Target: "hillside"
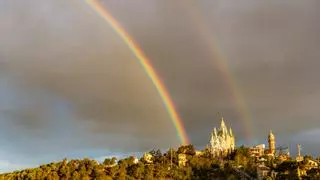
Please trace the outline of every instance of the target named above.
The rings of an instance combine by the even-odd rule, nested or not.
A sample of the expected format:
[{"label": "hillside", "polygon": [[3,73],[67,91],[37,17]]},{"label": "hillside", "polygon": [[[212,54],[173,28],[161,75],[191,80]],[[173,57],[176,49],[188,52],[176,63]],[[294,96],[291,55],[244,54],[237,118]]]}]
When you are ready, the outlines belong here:
[{"label": "hillside", "polygon": [[[101,163],[87,158],[80,160],[69,160],[65,159],[59,162],[54,162],[43,165],[37,168],[27,169],[21,171],[17,171],[0,175],[0,179],[63,179],[143,179],[223,179],[229,178],[233,179],[237,179],[237,174],[228,165],[228,161],[225,162],[223,167],[218,159],[210,157],[210,153],[206,152],[200,155],[197,155],[192,145],[180,147],[178,150],[171,149],[164,153],[161,153],[160,150],[153,150],[146,154],[151,157],[145,156],[140,159],[139,160],[132,156],[117,161],[115,158],[110,159],[106,159]],[[179,165],[179,154],[184,153],[187,161],[186,165]]]},{"label": "hillside", "polygon": [[[44,179],[48,180],[63,179],[80,180],[96,179],[100,180],[117,179],[242,179],[256,179],[259,174],[258,169],[261,168],[260,160],[251,155],[248,148],[244,147],[239,147],[233,152],[225,156],[213,157],[208,149],[201,151],[195,151],[193,145],[180,146],[177,150],[171,149],[164,153],[159,150],[152,150],[139,159],[132,156],[118,160],[116,158],[106,159],[101,163],[87,158],[80,160],[69,160],[65,159],[59,162],[54,162],[40,166],[36,168],[22,170],[0,175],[0,180],[31,179]],[[278,157],[266,159],[264,168],[268,169],[267,174],[264,174],[264,179],[271,179],[272,176],[276,179],[296,179],[300,177],[304,177],[308,179],[319,179],[319,168],[311,167],[309,163],[314,162],[319,160],[313,160],[311,156],[305,156],[303,161],[299,162],[291,159],[281,161]]]}]

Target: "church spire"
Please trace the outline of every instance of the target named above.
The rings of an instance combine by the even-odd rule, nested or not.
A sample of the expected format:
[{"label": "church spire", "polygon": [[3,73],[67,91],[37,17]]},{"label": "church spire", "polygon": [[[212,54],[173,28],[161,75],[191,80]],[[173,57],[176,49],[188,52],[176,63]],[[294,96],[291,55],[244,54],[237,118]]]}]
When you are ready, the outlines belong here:
[{"label": "church spire", "polygon": [[225,121],[224,123],[224,119],[225,118],[221,117],[221,127],[220,125],[221,129],[226,128]]},{"label": "church spire", "polygon": [[273,130],[270,130],[269,137],[269,139],[275,139],[275,137],[272,131]]},{"label": "church spire", "polygon": [[231,126],[229,132],[230,136],[233,136],[233,132]]}]

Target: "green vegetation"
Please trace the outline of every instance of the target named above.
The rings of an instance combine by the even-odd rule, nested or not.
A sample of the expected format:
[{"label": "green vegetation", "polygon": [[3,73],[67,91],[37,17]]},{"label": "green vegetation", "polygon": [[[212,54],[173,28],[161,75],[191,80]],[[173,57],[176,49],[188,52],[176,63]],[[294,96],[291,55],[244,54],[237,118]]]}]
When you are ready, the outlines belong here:
[{"label": "green vegetation", "polygon": [[[223,158],[218,158],[212,157],[210,153],[207,149],[197,154],[192,145],[179,147],[177,150],[171,149],[164,153],[159,150],[153,150],[148,153],[153,156],[150,162],[143,157],[138,161],[132,156],[117,161],[116,158],[106,159],[101,163],[87,158],[80,160],[69,160],[64,159],[63,161],[42,165],[38,168],[28,169],[0,175],[0,180],[23,179],[41,179],[52,180],[56,179],[73,180],[78,180],[95,179],[100,180],[117,179],[121,180],[134,179],[219,179],[240,179],[241,175],[247,175],[247,177],[257,178],[257,168],[258,164],[257,160],[249,155],[248,148],[242,146],[236,149],[234,152]],[[276,159],[268,159],[266,165],[270,167],[271,171],[277,172],[277,179],[297,179],[300,172],[302,177],[309,179],[319,179],[319,169],[312,168],[307,170],[308,160],[313,158],[308,156],[304,161],[298,163],[290,160],[275,164]],[[185,154],[186,160],[185,166],[179,166],[179,154]],[[265,179],[271,178],[271,173]]]}]

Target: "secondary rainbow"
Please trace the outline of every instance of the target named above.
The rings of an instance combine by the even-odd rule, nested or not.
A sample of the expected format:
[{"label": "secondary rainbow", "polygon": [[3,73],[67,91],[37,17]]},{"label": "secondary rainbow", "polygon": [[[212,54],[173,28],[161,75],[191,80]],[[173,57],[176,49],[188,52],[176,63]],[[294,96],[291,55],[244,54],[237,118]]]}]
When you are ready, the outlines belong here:
[{"label": "secondary rainbow", "polygon": [[109,12],[96,0],[85,0],[85,2],[93,8],[95,12],[97,12],[113,29],[122,39],[125,43],[130,49],[137,58],[145,71],[151,80],[158,92],[165,106],[177,132],[177,135],[182,145],[183,144],[189,144],[188,136],[187,136],[182,120],[177,112],[173,102],[165,86],[157,74],[150,61],[139,46],[129,34]]},{"label": "secondary rainbow", "polygon": [[232,74],[232,72],[229,67],[226,59],[221,52],[216,39],[215,39],[206,22],[204,22],[204,19],[200,14],[199,10],[196,9],[196,4],[190,4],[195,2],[191,0],[185,0],[181,5],[188,11],[190,20],[194,23],[196,28],[200,31],[199,36],[200,34],[203,41],[204,41],[208,49],[211,53],[214,65],[217,66],[220,72],[224,79],[224,81],[229,88],[229,90],[235,102],[235,105],[243,123],[243,127],[245,132],[246,140],[251,143],[252,139],[252,123],[249,112],[242,93],[237,84],[236,79]]}]

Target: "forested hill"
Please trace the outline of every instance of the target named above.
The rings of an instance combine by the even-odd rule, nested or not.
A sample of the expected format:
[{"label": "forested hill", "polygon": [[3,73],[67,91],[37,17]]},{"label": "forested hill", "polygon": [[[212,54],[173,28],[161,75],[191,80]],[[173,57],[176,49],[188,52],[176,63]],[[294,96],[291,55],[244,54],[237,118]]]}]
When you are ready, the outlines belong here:
[{"label": "forested hill", "polygon": [[[129,179],[241,179],[241,177],[245,179],[257,179],[257,170],[261,165],[261,159],[251,156],[247,147],[238,147],[235,151],[228,155],[223,157],[213,157],[208,149],[196,152],[192,145],[180,146],[177,150],[171,149],[163,153],[159,150],[152,150],[139,159],[132,156],[118,160],[115,158],[106,159],[101,163],[87,158],[80,160],[69,160],[65,159],[59,162],[54,162],[34,168],[10,173],[0,174],[0,180],[18,180],[22,179],[49,180],[61,179],[68,180],[82,180],[95,179],[100,180],[117,179],[121,179],[125,180]],[[290,158],[286,160],[281,160],[281,156],[270,157],[266,155],[260,158],[267,160],[264,167],[269,169],[264,178],[270,179],[274,171],[276,175],[276,179],[297,179],[301,178],[312,179],[320,179],[320,166],[311,165],[320,160],[320,159],[314,159],[310,156],[304,156],[302,161],[297,161]]]},{"label": "forested hill", "polygon": [[[146,160],[144,156],[139,160],[132,156],[118,161],[114,158],[106,159],[101,163],[87,158],[80,160],[70,160],[64,159],[63,161],[42,165],[38,168],[26,169],[21,171],[17,171],[0,175],[0,179],[10,180],[11,179],[45,179],[49,180],[58,179],[79,179],[83,180],[90,179],[141,179],[225,179],[229,178],[234,179],[239,179],[230,166],[228,169],[228,161],[226,160],[222,168],[221,160],[211,157],[209,153],[205,152],[197,156],[192,145],[180,147],[178,150],[171,149],[164,153],[159,150],[152,150],[147,154],[152,155],[150,160]],[[186,154],[187,163],[185,165],[179,166],[179,154],[182,153]]]}]

